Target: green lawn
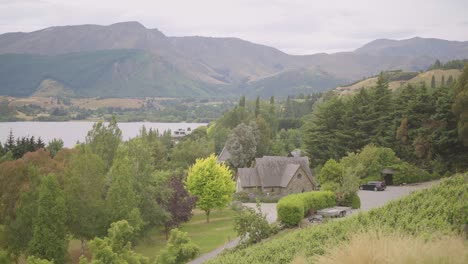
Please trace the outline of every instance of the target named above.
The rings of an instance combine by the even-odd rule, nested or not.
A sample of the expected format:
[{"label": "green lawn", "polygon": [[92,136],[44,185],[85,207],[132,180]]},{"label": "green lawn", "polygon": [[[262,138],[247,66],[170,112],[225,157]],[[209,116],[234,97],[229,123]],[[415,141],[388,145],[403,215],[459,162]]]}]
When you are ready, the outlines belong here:
[{"label": "green lawn", "polygon": [[[210,223],[206,223],[206,217],[204,212],[196,209],[192,218],[189,222],[183,224],[180,229],[183,231],[188,233],[193,242],[199,246],[202,254],[211,251],[233,239],[236,237],[236,233],[234,229],[234,217],[235,213],[232,209],[227,209],[212,212],[210,216]],[[165,236],[161,229],[153,229],[148,236],[148,237],[138,243],[135,248],[135,251],[153,259],[158,256],[159,252],[166,244]]]}]

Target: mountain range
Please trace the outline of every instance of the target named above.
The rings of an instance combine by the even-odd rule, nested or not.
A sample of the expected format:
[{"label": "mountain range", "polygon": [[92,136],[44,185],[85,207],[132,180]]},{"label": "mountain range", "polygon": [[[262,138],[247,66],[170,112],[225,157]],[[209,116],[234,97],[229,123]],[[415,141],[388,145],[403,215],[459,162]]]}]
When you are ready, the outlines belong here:
[{"label": "mountain range", "polygon": [[380,39],[371,42],[354,51],[329,54],[322,53],[310,55],[289,55],[277,49],[236,38],[220,38],[195,36],[185,37],[170,37],[155,29],[149,29],[137,22],[123,22],[107,26],[93,25],[61,26],[48,28],[28,33],[7,33],[0,35],[0,95],[19,96],[32,96],[38,89],[47,90],[49,84],[54,84],[51,89],[64,91],[72,96],[87,97],[134,97],[157,96],[182,97],[212,97],[245,95],[250,96],[285,96],[291,94],[323,91],[387,70],[423,71],[437,59],[443,61],[468,58],[468,41],[452,41],[419,37],[403,40]]}]

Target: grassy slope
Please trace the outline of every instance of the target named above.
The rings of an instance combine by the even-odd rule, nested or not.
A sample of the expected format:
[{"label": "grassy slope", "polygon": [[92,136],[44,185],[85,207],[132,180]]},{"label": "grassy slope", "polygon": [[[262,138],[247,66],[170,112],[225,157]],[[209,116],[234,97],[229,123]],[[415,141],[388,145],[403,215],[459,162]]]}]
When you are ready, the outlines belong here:
[{"label": "grassy slope", "polygon": [[[438,70],[432,70],[418,74],[417,76],[407,81],[393,81],[389,82],[389,89],[394,90],[405,84],[409,83],[414,85],[418,85],[423,82],[425,83],[427,87],[430,87],[432,77],[434,74],[436,82],[436,86],[440,86],[442,76],[445,76],[445,81],[448,81],[449,76],[453,76],[455,81],[461,73],[461,71],[456,69],[446,70],[436,69]],[[338,91],[342,91],[343,94],[348,94],[358,90],[362,88],[368,88],[376,85],[377,77],[372,77],[353,84],[349,86],[344,86],[336,88]]]},{"label": "grassy slope", "polygon": [[394,201],[383,207],[340,220],[292,232],[278,239],[272,239],[244,249],[225,254],[207,263],[288,263],[298,256],[303,256],[309,260],[315,256],[324,254],[327,248],[349,239],[351,235],[359,231],[375,227],[380,230],[398,230],[407,234],[416,234],[426,236],[445,234],[461,233],[463,225],[467,223],[467,216],[462,213],[468,208],[468,190],[467,175],[451,178],[430,189],[416,192],[405,198]]},{"label": "grassy slope", "polygon": [[[236,233],[234,230],[234,221],[233,219],[235,212],[229,209],[225,209],[225,210],[212,212],[210,216],[210,223],[206,223],[205,212],[195,209],[193,218],[188,222],[182,225],[181,230],[188,233],[193,242],[199,246],[202,254],[209,252],[226,243],[236,237]],[[159,252],[166,244],[165,236],[161,230],[155,229],[150,232],[149,237],[139,242],[135,249],[135,251],[153,259],[158,256]]]}]

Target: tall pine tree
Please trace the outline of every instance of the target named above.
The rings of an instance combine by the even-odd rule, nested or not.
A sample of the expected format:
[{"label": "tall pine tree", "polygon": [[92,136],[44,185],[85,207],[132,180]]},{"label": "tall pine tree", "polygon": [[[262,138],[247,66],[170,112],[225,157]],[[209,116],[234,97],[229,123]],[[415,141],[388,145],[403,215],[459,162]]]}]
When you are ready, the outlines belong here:
[{"label": "tall pine tree", "polygon": [[458,137],[460,141],[464,146],[468,146],[468,64],[465,65],[463,72],[456,83],[455,88],[455,94],[453,107],[453,111],[457,119],[458,125]]}]

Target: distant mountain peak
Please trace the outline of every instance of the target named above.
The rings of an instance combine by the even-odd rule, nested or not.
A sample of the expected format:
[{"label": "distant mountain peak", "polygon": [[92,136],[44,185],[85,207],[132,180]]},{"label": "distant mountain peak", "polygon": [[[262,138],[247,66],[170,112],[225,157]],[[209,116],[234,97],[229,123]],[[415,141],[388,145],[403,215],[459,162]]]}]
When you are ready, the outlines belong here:
[{"label": "distant mountain peak", "polygon": [[144,25],[137,21],[128,21],[124,22],[120,22],[116,23],[110,25],[110,27],[116,27],[133,28],[137,28],[146,29],[146,27]]}]

